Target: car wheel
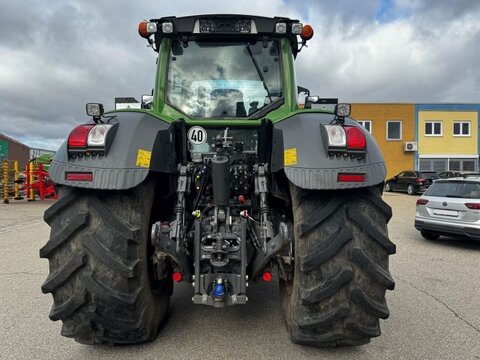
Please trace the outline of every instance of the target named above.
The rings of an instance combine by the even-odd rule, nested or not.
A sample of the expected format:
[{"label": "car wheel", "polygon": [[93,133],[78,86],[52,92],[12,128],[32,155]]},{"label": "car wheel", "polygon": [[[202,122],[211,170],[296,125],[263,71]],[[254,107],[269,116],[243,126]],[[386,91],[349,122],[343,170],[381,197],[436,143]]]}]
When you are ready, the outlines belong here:
[{"label": "car wheel", "polygon": [[392,190],[391,184],[388,182],[385,184],[385,191],[387,192],[391,192]]},{"label": "car wheel", "polygon": [[409,195],[413,195],[415,194],[415,190],[413,185],[411,184],[409,184],[407,188],[407,192]]},{"label": "car wheel", "polygon": [[425,239],[430,240],[436,240],[441,236],[438,234],[427,231],[421,231],[421,234]]}]

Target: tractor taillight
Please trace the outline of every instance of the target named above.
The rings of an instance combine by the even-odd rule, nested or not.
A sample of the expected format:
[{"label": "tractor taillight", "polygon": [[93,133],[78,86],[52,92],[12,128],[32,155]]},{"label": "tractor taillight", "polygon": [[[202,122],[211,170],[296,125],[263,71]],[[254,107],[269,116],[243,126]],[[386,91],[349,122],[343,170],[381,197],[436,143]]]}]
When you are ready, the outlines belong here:
[{"label": "tractor taillight", "polygon": [[75,128],[70,134],[68,140],[68,147],[71,148],[75,148],[77,149],[82,148],[86,148],[87,144],[87,141],[90,130],[95,126],[93,125],[80,125]]},{"label": "tractor taillight", "polygon": [[346,133],[343,127],[339,125],[324,125],[327,130],[329,147],[332,147],[345,148],[347,143],[346,140]]},{"label": "tractor taillight", "polygon": [[77,126],[70,134],[68,140],[68,150],[69,154],[72,159],[93,156],[105,156],[113,142],[114,137],[119,124],[88,124]]},{"label": "tractor taillight", "polygon": [[366,146],[366,139],[364,134],[361,128],[353,126],[344,126],[344,129],[346,133],[347,145],[347,149],[352,150],[361,150],[361,151],[365,150]]},{"label": "tractor taillight", "polygon": [[366,149],[366,137],[361,127],[349,125],[341,125],[337,124],[333,125],[324,125],[326,130],[328,139],[328,153],[331,155],[338,154],[336,155],[346,156],[363,157]]},{"label": "tractor taillight", "polygon": [[90,148],[90,146],[95,147],[104,147],[106,142],[107,136],[108,133],[113,126],[114,125],[108,124],[103,124],[99,125],[95,125],[90,131],[88,135],[87,142],[87,144]]}]

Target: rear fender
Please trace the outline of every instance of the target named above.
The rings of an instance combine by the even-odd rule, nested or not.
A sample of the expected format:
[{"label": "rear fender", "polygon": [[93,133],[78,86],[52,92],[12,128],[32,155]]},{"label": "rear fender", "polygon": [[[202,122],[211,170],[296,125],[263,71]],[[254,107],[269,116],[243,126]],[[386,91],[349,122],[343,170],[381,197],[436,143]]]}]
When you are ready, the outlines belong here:
[{"label": "rear fender", "polygon": [[[362,126],[366,139],[366,155],[364,159],[353,159],[349,157],[343,157],[329,156],[327,152],[326,139],[322,138],[320,127],[324,124],[330,124],[334,118],[333,114],[317,113],[301,113],[275,124],[275,129],[281,130],[283,137],[284,159],[284,171],[288,179],[297,186],[304,189],[341,189],[367,187],[382,183],[386,175],[386,167],[384,159],[378,146],[373,137]],[[337,182],[338,173],[365,174],[365,182]],[[345,121],[346,125],[360,125],[348,117]]]},{"label": "rear fender", "polygon": [[[62,144],[50,166],[49,174],[54,183],[76,187],[98,189],[125,189],[132,188],[143,182],[151,171],[166,172],[175,171],[172,168],[170,138],[170,125],[148,114],[139,112],[118,112],[110,115],[115,115],[109,123],[118,123],[118,127],[112,142],[105,156],[86,156],[73,158],[68,155],[67,140]],[[79,173],[92,173],[93,177],[92,181],[69,181],[65,179],[68,172]],[[162,151],[164,156],[158,156]]]}]

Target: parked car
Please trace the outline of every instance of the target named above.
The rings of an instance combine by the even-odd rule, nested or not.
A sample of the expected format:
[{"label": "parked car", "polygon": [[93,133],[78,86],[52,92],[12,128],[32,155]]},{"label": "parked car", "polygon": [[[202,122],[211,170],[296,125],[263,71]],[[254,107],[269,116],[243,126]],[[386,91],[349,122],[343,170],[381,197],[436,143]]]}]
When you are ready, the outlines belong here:
[{"label": "parked car", "polygon": [[439,178],[442,179],[447,178],[462,177],[463,175],[461,172],[457,171],[446,171],[438,174]]},{"label": "parked car", "polygon": [[480,177],[480,173],[470,172],[463,172],[461,176],[465,178],[467,178],[474,177],[472,178]]},{"label": "parked car", "polygon": [[464,177],[476,177],[480,176],[480,173],[476,172],[460,171],[446,171],[438,174],[439,178],[445,178]]},{"label": "parked car", "polygon": [[440,179],[434,182],[424,194],[417,200],[416,205],[415,228],[420,231],[423,237],[430,240],[438,239],[442,235],[459,235],[466,236],[471,238],[480,239],[480,176],[462,179],[458,178],[452,179]]},{"label": "parked car", "polygon": [[408,171],[403,171],[391,178],[386,180],[385,187],[385,191],[389,192],[392,191],[406,191],[410,195],[423,192],[431,185],[433,181],[439,178],[437,172],[427,171],[422,171],[406,170]]}]

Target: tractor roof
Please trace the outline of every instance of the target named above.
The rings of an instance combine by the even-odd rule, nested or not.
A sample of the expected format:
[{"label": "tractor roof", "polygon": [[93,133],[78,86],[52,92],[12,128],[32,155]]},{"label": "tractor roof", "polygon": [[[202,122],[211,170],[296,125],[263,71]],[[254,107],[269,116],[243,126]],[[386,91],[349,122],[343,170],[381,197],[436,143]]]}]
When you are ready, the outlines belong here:
[{"label": "tractor roof", "polygon": [[[292,51],[296,54],[298,47],[297,35],[299,35],[298,28],[301,32],[301,25],[299,21],[283,17],[275,17],[271,18],[258,16],[233,14],[209,14],[207,15],[198,15],[181,17],[169,16],[156,19],[151,19],[150,22],[157,24],[155,31],[153,32],[157,46],[159,45],[161,38],[165,37],[186,38],[205,38],[214,39],[220,41],[227,38],[251,38],[285,37],[289,39],[292,45]],[[293,24],[299,24],[292,27]]]}]

